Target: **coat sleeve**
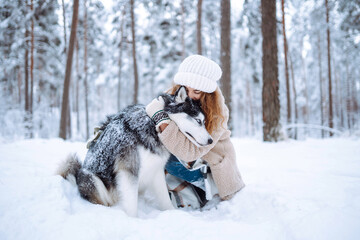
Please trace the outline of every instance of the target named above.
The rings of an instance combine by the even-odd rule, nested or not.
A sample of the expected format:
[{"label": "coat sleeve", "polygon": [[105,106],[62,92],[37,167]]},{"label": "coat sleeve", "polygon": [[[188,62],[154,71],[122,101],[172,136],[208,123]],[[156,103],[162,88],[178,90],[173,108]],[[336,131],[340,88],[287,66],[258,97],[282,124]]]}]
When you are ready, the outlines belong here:
[{"label": "coat sleeve", "polygon": [[184,161],[189,162],[193,161],[203,156],[209,152],[217,143],[221,137],[225,129],[219,129],[213,132],[211,135],[213,139],[213,143],[209,145],[199,147],[192,143],[179,129],[175,122],[171,121],[169,125],[165,129],[162,133],[159,133],[159,137],[161,141],[168,150],[170,152],[178,158]]}]

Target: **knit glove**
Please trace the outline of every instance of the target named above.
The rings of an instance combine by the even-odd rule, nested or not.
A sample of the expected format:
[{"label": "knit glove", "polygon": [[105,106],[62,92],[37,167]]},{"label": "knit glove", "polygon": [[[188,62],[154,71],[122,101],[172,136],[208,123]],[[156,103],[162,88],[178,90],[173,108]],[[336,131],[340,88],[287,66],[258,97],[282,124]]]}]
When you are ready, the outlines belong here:
[{"label": "knit glove", "polygon": [[153,99],[151,103],[149,103],[146,107],[146,112],[149,117],[155,122],[157,132],[160,132],[160,128],[159,130],[161,124],[165,123],[169,124],[170,123],[170,119],[167,113],[164,112],[164,107],[165,103],[162,97],[160,96],[157,98]]}]

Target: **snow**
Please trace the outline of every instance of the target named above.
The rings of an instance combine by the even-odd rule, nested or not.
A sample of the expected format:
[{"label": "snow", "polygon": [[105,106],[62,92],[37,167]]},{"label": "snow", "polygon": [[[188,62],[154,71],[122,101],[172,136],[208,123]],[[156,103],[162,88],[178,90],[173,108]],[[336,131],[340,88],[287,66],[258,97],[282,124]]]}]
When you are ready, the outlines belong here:
[{"label": "snow", "polygon": [[264,143],[255,139],[243,139],[233,138],[233,142],[237,152],[239,169],[247,186],[231,200],[223,202],[207,211],[194,211],[174,210],[161,212],[155,208],[155,204],[148,198],[141,198],[139,204],[139,218],[128,217],[119,207],[106,207],[92,204],[80,198],[76,188],[54,173],[59,163],[71,152],[76,152],[83,159],[86,153],[86,142],[68,142],[58,139],[42,140],[44,139],[24,140],[9,143],[2,139],[0,149],[0,239],[178,239],[345,239],[360,239],[360,139],[340,138],[322,140],[316,139],[308,139],[304,141],[288,141],[276,143]]}]

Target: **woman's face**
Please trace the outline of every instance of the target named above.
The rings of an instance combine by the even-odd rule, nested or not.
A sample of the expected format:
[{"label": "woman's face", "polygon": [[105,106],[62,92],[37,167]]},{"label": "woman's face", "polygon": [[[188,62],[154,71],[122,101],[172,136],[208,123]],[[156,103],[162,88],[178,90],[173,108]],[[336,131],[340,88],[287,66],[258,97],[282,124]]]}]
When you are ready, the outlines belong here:
[{"label": "woman's face", "polygon": [[186,90],[189,97],[194,100],[199,100],[201,96],[202,92],[203,91],[198,90],[188,87],[186,87]]}]

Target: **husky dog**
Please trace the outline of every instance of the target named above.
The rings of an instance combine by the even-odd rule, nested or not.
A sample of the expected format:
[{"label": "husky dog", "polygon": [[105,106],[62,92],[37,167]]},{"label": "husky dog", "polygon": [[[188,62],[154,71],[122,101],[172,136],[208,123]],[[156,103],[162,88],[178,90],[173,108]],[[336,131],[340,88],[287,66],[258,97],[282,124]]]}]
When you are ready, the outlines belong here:
[{"label": "husky dog", "polygon": [[[65,162],[60,166],[58,173],[66,179],[77,185],[81,197],[93,203],[108,206],[119,204],[129,216],[137,216],[137,209],[138,193],[142,194],[146,190],[152,192],[161,210],[173,209],[166,185],[164,173],[164,167],[170,154],[160,141],[157,134],[154,121],[146,114],[144,105],[132,105],[117,114],[108,117],[100,128],[102,132],[99,138],[91,143],[83,164],[79,160],[76,156],[69,156]],[[191,100],[186,93],[185,87],[181,87],[174,95],[162,94],[165,104],[164,110],[189,140],[198,146],[204,146],[212,143],[212,138],[206,130],[204,123],[204,117],[199,102]]]}]

